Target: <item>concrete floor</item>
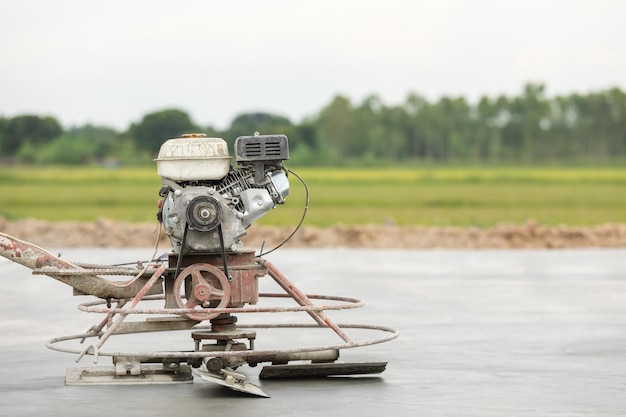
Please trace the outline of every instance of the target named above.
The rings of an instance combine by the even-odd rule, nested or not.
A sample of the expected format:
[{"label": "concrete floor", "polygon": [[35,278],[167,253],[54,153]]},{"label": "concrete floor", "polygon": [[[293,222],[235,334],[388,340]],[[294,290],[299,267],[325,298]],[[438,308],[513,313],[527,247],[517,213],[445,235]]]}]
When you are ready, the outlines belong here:
[{"label": "concrete floor", "polygon": [[[435,416],[622,416],[626,415],[626,250],[506,251],[286,250],[268,256],[303,292],[349,296],[364,300],[367,306],[352,311],[328,312],[335,321],[383,325],[397,328],[402,333],[398,339],[379,345],[342,351],[343,362],[388,361],[387,371],[377,376],[287,381],[283,380],[259,381],[257,377],[260,368],[239,368],[273,397],[267,399],[248,396],[197,380],[192,385],[77,387],[64,385],[65,368],[76,366],[74,355],[50,351],[43,344],[52,337],[83,332],[100,317],[78,311],[76,305],[85,299],[72,297],[70,288],[45,276],[33,276],[25,268],[0,258],[0,278],[4,285],[0,297],[0,415],[91,416],[109,414],[143,416],[204,416],[218,412],[222,416],[360,415]],[[149,258],[151,250],[71,250],[62,251],[65,259],[88,262],[113,263]],[[300,346],[323,337],[314,332],[294,330],[265,336],[259,331],[258,344]],[[240,317],[241,323],[279,320],[273,316]],[[162,343],[163,335],[142,336],[141,343]],[[261,279],[262,290],[270,286],[269,279]],[[79,365],[92,366],[87,357]],[[310,321],[306,315],[299,322]]]}]

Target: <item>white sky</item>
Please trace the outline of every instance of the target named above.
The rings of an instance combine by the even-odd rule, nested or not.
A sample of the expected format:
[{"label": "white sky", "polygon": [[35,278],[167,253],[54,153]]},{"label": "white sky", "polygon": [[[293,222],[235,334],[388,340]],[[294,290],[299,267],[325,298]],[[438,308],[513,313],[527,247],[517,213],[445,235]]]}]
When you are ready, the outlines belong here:
[{"label": "white sky", "polygon": [[173,107],[187,111],[197,124],[225,128],[239,112],[263,110],[283,114],[296,122],[319,111],[337,93],[348,95],[355,103],[376,92],[386,104],[400,104],[412,90],[434,101],[443,95],[463,95],[473,101],[481,95],[518,94],[526,81],[545,82],[549,95],[594,91],[616,86],[626,90],[626,1],[616,0],[432,0],[428,1],[372,0],[244,0],[222,1],[200,0],[169,1],[23,0],[0,0],[0,115],[7,117],[28,113],[55,115],[65,127],[89,122],[124,129],[148,112]]}]

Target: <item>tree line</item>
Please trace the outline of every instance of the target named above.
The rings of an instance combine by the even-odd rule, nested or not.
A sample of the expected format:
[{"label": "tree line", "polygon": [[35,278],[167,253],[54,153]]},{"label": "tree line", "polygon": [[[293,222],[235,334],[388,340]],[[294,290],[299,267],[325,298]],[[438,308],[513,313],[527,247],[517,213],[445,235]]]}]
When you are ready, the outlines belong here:
[{"label": "tree line", "polygon": [[337,95],[316,114],[297,122],[281,115],[263,112],[245,113],[236,116],[225,131],[199,125],[182,109],[167,109],[147,114],[123,131],[104,126],[87,125],[64,128],[53,116],[21,115],[10,118],[0,117],[0,158],[8,162],[69,164],[104,163],[145,164],[155,157],[164,140],[189,132],[201,132],[226,139],[231,145],[236,137],[255,133],[285,133],[290,139],[291,164],[310,165],[346,164],[363,165],[405,164],[413,162],[519,164],[556,163],[602,163],[626,160],[626,94],[617,87],[595,92],[547,97],[545,85],[531,83],[524,86],[519,95],[483,96],[475,104],[462,97],[443,97],[435,102],[411,92],[401,104],[387,105],[375,94],[356,104],[344,95]]}]

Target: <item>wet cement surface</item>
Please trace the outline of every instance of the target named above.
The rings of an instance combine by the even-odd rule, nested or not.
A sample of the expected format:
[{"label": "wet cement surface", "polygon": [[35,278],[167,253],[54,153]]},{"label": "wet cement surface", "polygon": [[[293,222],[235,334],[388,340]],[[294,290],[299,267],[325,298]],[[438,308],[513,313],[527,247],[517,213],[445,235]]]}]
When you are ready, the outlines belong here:
[{"label": "wet cement surface", "polygon": [[[3,285],[0,295],[0,416],[90,416],[110,414],[141,416],[204,416],[218,413],[223,416],[351,415],[444,416],[626,416],[626,250],[506,251],[405,251],[326,249],[318,250],[282,250],[267,257],[306,293],[351,296],[365,301],[365,308],[328,313],[334,321],[390,326],[401,330],[400,338],[384,344],[341,351],[344,362],[389,361],[386,371],[378,376],[329,378],[310,380],[258,380],[259,368],[239,368],[272,397],[256,398],[196,379],[192,385],[129,386],[64,386],[65,368],[76,366],[75,355],[48,350],[43,343],[52,337],[83,332],[101,317],[81,312],[75,306],[86,298],[73,297],[70,288],[45,276],[34,276],[25,268],[0,258],[0,275]],[[71,250],[62,250],[64,259],[107,264],[149,258],[151,250]],[[312,331],[290,330],[258,335],[256,344],[265,347],[305,345],[329,340],[317,329]],[[179,349],[193,349],[189,334],[137,336],[138,345],[182,344]],[[240,323],[284,320],[269,314],[256,317],[240,317]],[[270,280],[263,277],[260,289],[273,291]],[[311,322],[309,316],[297,316],[297,322]],[[87,357],[78,366],[94,366]],[[109,365],[105,357],[100,364]]]}]

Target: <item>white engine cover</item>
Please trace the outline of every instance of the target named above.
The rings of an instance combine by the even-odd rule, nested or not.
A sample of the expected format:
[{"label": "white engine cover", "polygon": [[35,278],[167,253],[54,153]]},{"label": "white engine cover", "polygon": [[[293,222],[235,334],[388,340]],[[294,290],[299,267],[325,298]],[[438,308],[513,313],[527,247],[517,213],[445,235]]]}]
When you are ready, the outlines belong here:
[{"label": "white engine cover", "polygon": [[166,140],[161,147],[156,161],[158,174],[162,177],[177,181],[210,180],[220,180],[228,174],[230,167],[230,157],[227,144],[222,138],[210,138],[203,134],[183,135],[179,138]]}]

